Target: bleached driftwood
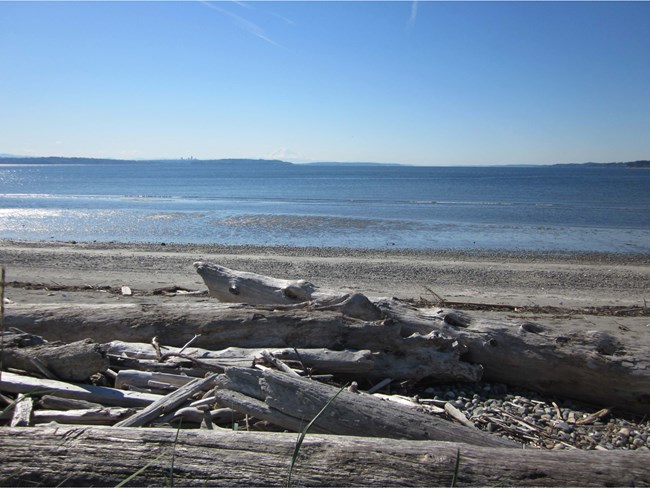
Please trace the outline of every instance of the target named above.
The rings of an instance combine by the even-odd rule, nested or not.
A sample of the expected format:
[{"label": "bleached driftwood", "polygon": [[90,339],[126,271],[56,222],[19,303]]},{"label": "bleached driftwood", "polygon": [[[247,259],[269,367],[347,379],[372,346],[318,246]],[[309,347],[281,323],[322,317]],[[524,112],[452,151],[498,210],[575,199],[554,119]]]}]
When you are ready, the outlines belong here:
[{"label": "bleached driftwood", "polygon": [[[482,367],[459,360],[460,350],[455,340],[440,336],[418,337],[406,337],[399,322],[391,319],[377,322],[367,322],[349,318],[333,310],[313,311],[308,309],[286,310],[271,310],[248,307],[185,303],[181,304],[160,304],[154,309],[137,305],[107,306],[80,305],[76,306],[39,305],[26,308],[15,306],[7,314],[6,321],[25,330],[44,334],[48,338],[62,338],[68,335],[82,334],[108,342],[117,338],[147,342],[156,335],[162,344],[182,346],[197,334],[201,334],[195,343],[196,347],[222,349],[232,346],[250,348],[286,348],[373,351],[373,369],[363,374],[366,365],[361,366],[358,373],[371,379],[379,380],[390,377],[396,380],[418,380],[430,376],[440,381],[478,381],[481,376]],[[66,324],[65,331],[61,327],[62,323]]]},{"label": "bleached driftwood", "polygon": [[102,408],[101,404],[78,399],[66,398],[47,394],[40,397],[39,405],[43,408],[50,410],[74,410],[87,409]]},{"label": "bleached driftwood", "polygon": [[124,389],[133,389],[134,386],[137,389],[145,388],[166,389],[172,390],[184,385],[193,380],[194,378],[186,376],[172,374],[131,370],[121,370],[117,375],[115,382],[115,388]]},{"label": "bleached driftwood", "polygon": [[[470,429],[436,417],[414,411],[369,395],[351,393],[326,384],[270,370],[262,372],[248,369],[230,368],[217,379],[220,388],[214,392],[220,404],[263,419],[286,428],[299,431],[314,418],[327,402],[337,394],[336,398],[312,426],[313,432],[343,435],[356,435],[423,440],[461,441],[477,445],[515,447],[515,443],[476,429]],[[232,396],[222,390],[229,390],[248,397],[244,403],[236,401],[242,396]],[[253,410],[247,411],[247,405],[254,405],[263,402]]]},{"label": "bleached driftwood", "polygon": [[216,375],[212,375],[206,378],[196,378],[174,391],[150,404],[141,411],[134,415],[117,423],[116,426],[121,427],[138,427],[146,425],[161,415],[173,411],[185,402],[189,398],[201,390],[208,389],[214,385]]},{"label": "bleached driftwood", "polygon": [[98,344],[89,339],[81,340],[67,344],[49,343],[41,337],[15,331],[9,331],[4,334],[3,362],[4,368],[12,368],[30,372],[43,373],[47,376],[56,379],[75,381],[84,381],[94,374],[105,371],[108,366],[108,360]]},{"label": "bleached driftwood", "polygon": [[287,280],[279,279],[248,272],[237,271],[211,263],[203,262],[194,262],[197,273],[202,277],[208,288],[210,296],[217,298],[223,302],[247,303],[252,305],[259,304],[292,304],[312,300],[319,295],[316,286],[304,280]]},{"label": "bleached driftwood", "polygon": [[54,422],[61,424],[100,425],[112,425],[124,418],[133,414],[135,410],[121,407],[105,407],[103,408],[60,410],[35,410],[33,414],[33,420],[34,424]]},{"label": "bleached driftwood", "polygon": [[28,393],[33,396],[41,394],[55,395],[68,398],[79,399],[102,404],[102,405],[132,407],[146,406],[162,397],[159,395],[120,390],[112,388],[83,384],[74,384],[48,379],[39,379],[7,372],[3,372],[0,382],[0,391],[15,393]]},{"label": "bleached driftwood", "polygon": [[327,306],[317,300],[287,305],[253,306],[200,303],[159,304],[155,309],[138,305],[67,306],[47,305],[32,306],[8,305],[5,320],[7,326],[14,326],[47,337],[64,338],[76,333],[100,342],[117,339],[147,342],[156,335],[164,345],[182,346],[197,334],[201,334],[194,346],[212,349],[223,349],[228,347],[259,348],[323,348],[335,350],[372,350],[374,368],[365,376],[373,381],[385,378],[437,381],[478,381],[483,370],[483,379],[524,387],[540,392],[641,413],[650,413],[650,356],[646,343],[623,331],[616,335],[590,330],[588,323],[573,319],[570,325],[555,326],[508,319],[490,320],[452,310],[436,309],[417,309],[396,299],[377,300],[373,304],[382,318],[378,320],[363,320],[346,313],[341,302],[329,296]]},{"label": "bleached driftwood", "polygon": [[16,402],[13,407],[13,413],[10,424],[11,427],[22,427],[31,425],[31,419],[34,403],[32,398],[21,393],[17,397]]},{"label": "bleached driftwood", "polygon": [[643,341],[623,331],[615,335],[602,331],[591,330],[588,320],[581,324],[578,320],[571,320],[571,327],[565,324],[554,325],[518,320],[491,320],[464,313],[462,326],[456,318],[449,320],[448,315],[455,312],[443,309],[417,309],[405,303],[393,300],[379,305],[385,312],[398,316],[405,329],[419,336],[429,330],[457,339],[466,349],[463,359],[484,366],[484,380],[524,387],[542,393],[575,399],[599,406],[617,407],[621,410],[644,414],[650,413],[650,352]]},{"label": "bleached driftwood", "polygon": [[[173,483],[178,486],[280,486],[285,484],[289,465],[296,442],[295,434],[236,432],[231,430],[193,431],[153,428],[136,429],[98,427],[39,426],[28,429],[20,428],[0,428],[0,445],[12,447],[0,450],[0,479],[7,485],[57,486],[64,482],[73,486],[115,486],[140,471],[131,483],[144,486],[159,486],[170,484],[170,466],[174,466]],[[431,441],[411,441],[307,434],[292,476],[292,484],[303,486],[451,486],[457,457],[459,458],[458,486],[646,486],[650,484],[650,453],[638,451],[547,451],[473,446],[468,444]]]},{"label": "bleached driftwood", "polygon": [[[224,367],[251,367],[254,361],[261,359],[263,351],[267,351],[276,358],[297,363],[317,373],[346,374],[358,374],[362,375],[372,370],[374,366],[373,353],[369,350],[353,350],[335,351],[323,348],[317,349],[305,349],[285,348],[279,349],[230,347],[216,351],[193,347],[188,347],[183,351],[183,355],[209,364],[218,364]],[[156,360],[158,355],[155,349],[151,344],[119,341],[112,341],[103,346],[107,354],[114,356],[125,356],[131,358]],[[162,355],[178,353],[182,348],[161,346]]]}]

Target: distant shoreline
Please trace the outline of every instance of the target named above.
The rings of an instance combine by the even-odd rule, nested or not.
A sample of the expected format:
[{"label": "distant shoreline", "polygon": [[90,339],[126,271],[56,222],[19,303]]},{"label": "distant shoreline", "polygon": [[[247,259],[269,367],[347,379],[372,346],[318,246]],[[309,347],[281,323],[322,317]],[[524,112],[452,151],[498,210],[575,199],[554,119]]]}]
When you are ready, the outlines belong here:
[{"label": "distant shoreline", "polygon": [[550,260],[561,263],[589,263],[631,265],[650,265],[650,253],[634,252],[603,252],[572,250],[533,250],[434,248],[427,249],[393,248],[361,248],[343,247],[239,244],[214,243],[210,244],[200,243],[146,242],[44,240],[29,240],[0,238],[0,250],[5,247],[39,248],[46,249],[65,247],[97,251],[118,249],[136,252],[141,251],[171,253],[201,253],[239,255],[280,255],[294,257],[321,258],[325,259],[333,258],[388,259],[396,257],[418,260],[456,260],[528,262],[544,263]]},{"label": "distant shoreline", "polygon": [[[251,165],[277,166],[284,167],[293,165],[298,166],[329,167],[354,167],[359,168],[372,167],[449,167],[445,165],[416,165],[405,163],[348,162],[318,162],[296,163],[274,159],[256,159],[234,158],[212,159],[180,158],[174,159],[144,159],[140,160],[78,157],[60,157],[56,156],[36,157],[5,155],[0,155],[0,165],[13,164],[21,165],[38,164],[54,164],[69,165],[92,164],[134,164],[157,163],[206,163],[218,165]],[[639,160],[635,161],[595,163],[597,162],[569,163],[509,164],[495,164],[477,165],[481,167],[519,167],[523,168],[532,167],[597,167],[650,168],[650,160]],[[476,165],[454,165],[454,167],[473,167]]]}]

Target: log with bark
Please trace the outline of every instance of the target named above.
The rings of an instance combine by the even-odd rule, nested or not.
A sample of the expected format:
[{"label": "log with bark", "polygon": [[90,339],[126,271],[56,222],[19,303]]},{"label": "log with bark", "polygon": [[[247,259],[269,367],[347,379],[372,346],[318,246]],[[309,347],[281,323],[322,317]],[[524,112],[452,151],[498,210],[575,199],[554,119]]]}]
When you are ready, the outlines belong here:
[{"label": "log with bark", "polygon": [[[191,431],[152,428],[58,427],[37,426],[32,428],[0,428],[0,484],[7,486],[115,486],[134,475],[131,485],[224,486],[279,486],[285,484],[297,437],[292,434],[235,432],[231,430]],[[346,437],[308,434],[303,442],[292,476],[292,484],[310,486],[451,486],[457,457],[459,461],[457,486],[650,486],[650,453],[637,451],[547,451],[474,446],[462,443]]]}]

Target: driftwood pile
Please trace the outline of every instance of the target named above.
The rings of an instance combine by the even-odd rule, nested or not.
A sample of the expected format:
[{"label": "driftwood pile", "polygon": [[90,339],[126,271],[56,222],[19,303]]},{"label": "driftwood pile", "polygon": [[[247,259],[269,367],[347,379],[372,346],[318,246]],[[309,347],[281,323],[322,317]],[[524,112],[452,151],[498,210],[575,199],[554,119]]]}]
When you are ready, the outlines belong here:
[{"label": "driftwood pile", "polygon": [[[624,406],[632,412],[649,412],[650,370],[647,351],[638,354],[632,367],[626,364],[627,355],[637,353],[632,345],[602,334],[572,333],[559,337],[541,325],[530,323],[494,323],[478,320],[454,310],[421,310],[394,299],[369,299],[360,294],[338,295],[303,281],[293,282],[230,270],[205,263],[195,264],[211,293],[222,303],[196,303],[152,308],[69,306],[10,307],[5,314],[3,369],[0,380],[1,444],[0,480],[5,484],[116,484],[138,471],[137,484],[160,484],[169,474],[169,458],[180,485],[278,484],[284,482],[297,436],[285,432],[301,432],[314,419],[297,461],[296,483],[326,485],[375,484],[450,485],[459,458],[458,484],[561,485],[650,484],[650,453],[589,451],[555,452],[521,448],[516,431],[506,438],[478,430],[454,406],[379,393],[393,383],[477,381],[485,378],[598,403],[606,396],[608,406]],[[593,386],[617,382],[604,394]]]}]

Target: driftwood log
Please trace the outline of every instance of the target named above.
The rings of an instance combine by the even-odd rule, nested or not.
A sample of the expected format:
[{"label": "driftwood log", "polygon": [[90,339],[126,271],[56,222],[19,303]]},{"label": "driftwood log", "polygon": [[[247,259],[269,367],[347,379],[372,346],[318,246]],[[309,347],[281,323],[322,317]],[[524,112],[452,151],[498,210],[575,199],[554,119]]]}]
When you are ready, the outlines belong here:
[{"label": "driftwood log", "polygon": [[[203,364],[221,365],[223,367],[251,367],[256,360],[260,359],[265,351],[272,354],[275,358],[297,362],[314,373],[347,374],[363,375],[373,370],[375,366],[372,351],[368,350],[354,351],[347,350],[337,351],[326,349],[302,349],[298,350],[291,348],[274,349],[246,348],[231,347],[216,351],[192,347],[183,349],[183,354],[197,360]],[[158,359],[157,352],[152,344],[117,341],[113,341],[103,346],[108,355],[117,357],[124,356],[131,358],[150,360]],[[169,354],[172,359],[182,348],[162,346],[161,351],[163,355]]]},{"label": "driftwood log", "polygon": [[311,300],[321,295],[313,284],[304,280],[287,280],[279,279],[248,272],[236,271],[216,264],[203,262],[197,262],[193,265],[208,287],[209,295],[223,302],[246,303],[251,305],[262,304],[282,304],[287,305]]},{"label": "driftwood log", "polygon": [[[178,486],[280,486],[285,483],[296,440],[295,434],[233,432],[228,430],[200,431],[148,428],[139,429],[125,428],[46,426],[30,428],[0,428],[0,484],[7,486],[23,485],[44,486],[114,486],[138,472],[131,485],[161,486],[173,483]],[[451,486],[457,455],[459,459],[458,486],[650,486],[650,453],[637,451],[546,451],[473,446],[460,443],[343,437],[307,434],[292,475],[292,484],[330,486]]]},{"label": "driftwood log", "polygon": [[41,337],[16,331],[8,331],[3,333],[3,367],[44,374],[52,379],[75,381],[85,381],[93,374],[105,371],[108,367],[109,361],[100,345],[89,339],[81,340],[67,344],[49,343]]},{"label": "driftwood log", "polygon": [[155,306],[131,304],[121,305],[65,305],[13,305],[6,312],[5,321],[7,325],[32,333],[42,335],[49,340],[73,340],[78,336],[89,337],[99,342],[108,342],[118,339],[125,341],[146,342],[157,336],[162,345],[181,347],[200,333],[193,346],[217,351],[231,347],[250,348],[283,348],[373,351],[373,370],[361,375],[378,381],[388,377],[398,380],[418,380],[431,376],[440,382],[463,381],[479,381],[483,367],[459,359],[463,350],[455,339],[434,334],[410,337],[404,333],[402,325],[397,320],[365,321],[349,317],[336,310],[313,310],[303,307],[286,310],[214,303],[159,304]]},{"label": "driftwood log", "polygon": [[[164,345],[181,347],[198,334],[202,335],[193,343],[197,347],[218,350],[230,347],[253,348],[315,348],[383,351],[384,357],[403,358],[402,378],[421,379],[432,381],[477,381],[483,372],[483,379],[584,401],[601,407],[609,406],[644,414],[650,411],[650,355],[643,344],[624,334],[613,337],[606,334],[590,332],[588,326],[567,328],[514,320],[495,321],[442,309],[418,309],[397,300],[383,300],[377,304],[389,318],[378,322],[368,322],[350,318],[333,310],[310,310],[308,306],[286,310],[214,303],[159,304],[154,307],[135,304],[117,305],[7,305],[5,324],[54,340],[78,340],[89,337],[98,342],[109,342],[117,338],[127,341],[148,342],[156,335]],[[369,378],[376,380],[401,377],[378,369]],[[374,358],[375,365],[382,363],[380,354]]]},{"label": "driftwood log", "polygon": [[85,384],[72,384],[54,380],[33,378],[8,372],[2,372],[0,383],[0,391],[36,395],[46,394],[66,398],[82,400],[98,403],[104,405],[130,407],[139,407],[149,405],[163,397],[154,394],[120,390],[111,388]]},{"label": "driftwood log", "polygon": [[216,374],[205,378],[195,378],[171,393],[155,401],[136,414],[115,424],[118,427],[138,427],[146,425],[163,414],[173,412],[189,398],[197,392],[208,389],[215,384]]},{"label": "driftwood log", "polygon": [[371,395],[341,391],[336,387],[271,370],[261,371],[238,368],[229,368],[224,375],[220,375],[217,380],[220,387],[215,392],[215,396],[220,404],[297,432],[302,430],[332,398],[336,397],[312,425],[312,431],[329,434],[421,440],[461,441],[475,445],[509,447],[518,447],[518,444],[473,428],[469,428],[386,401]]},{"label": "driftwood log", "polygon": [[[148,342],[156,335],[164,345],[181,347],[197,334],[202,335],[192,344],[196,347],[217,350],[229,348],[285,348],[372,351],[374,367],[365,376],[376,381],[386,378],[440,382],[490,380],[537,391],[643,414],[650,413],[650,352],[631,335],[591,331],[587,325],[569,328],[507,319],[496,321],[452,310],[434,308],[419,309],[394,299],[367,300],[358,295],[336,296],[300,281],[296,286],[306,291],[299,294],[289,282],[200,263],[197,267],[212,285],[211,294],[227,293],[228,299],[247,297],[258,304],[189,303],[148,305],[12,305],[6,307],[5,325],[42,335],[49,340],[76,340],[90,337],[99,342],[120,340]],[[229,279],[222,282],[214,279],[216,269]],[[233,282],[239,295],[227,291]],[[272,300],[276,302],[264,306],[258,302]],[[258,287],[262,298],[254,299]]]},{"label": "driftwood log", "polygon": [[40,424],[54,422],[61,424],[96,425],[112,425],[135,412],[131,409],[122,407],[100,407],[102,408],[85,409],[57,410],[35,410],[33,413],[32,424]]}]

